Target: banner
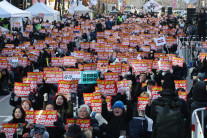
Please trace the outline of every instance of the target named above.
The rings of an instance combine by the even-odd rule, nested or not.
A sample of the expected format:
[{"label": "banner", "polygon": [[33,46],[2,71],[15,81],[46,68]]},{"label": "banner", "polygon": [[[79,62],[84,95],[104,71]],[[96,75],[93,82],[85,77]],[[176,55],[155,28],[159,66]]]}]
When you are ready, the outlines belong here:
[{"label": "banner", "polygon": [[30,122],[33,123],[34,123],[34,111],[25,111],[26,114],[25,119],[26,121],[30,123]]},{"label": "banner", "polygon": [[160,46],[166,44],[165,37],[162,37],[158,38],[154,38],[154,43],[155,41],[156,46]]},{"label": "banner", "polygon": [[107,80],[109,81],[105,80],[97,80],[97,84],[99,88],[100,92],[101,93],[105,95],[116,95],[116,90],[115,81],[113,80]]},{"label": "banner", "polygon": [[161,8],[163,7],[160,5],[160,4],[153,0],[150,0],[144,4],[143,7],[149,11],[157,11]]},{"label": "banner", "polygon": [[35,110],[34,117],[34,123],[46,126],[47,127],[54,127],[54,124],[53,123],[57,121],[57,110]]},{"label": "banner", "polygon": [[116,83],[119,79],[119,72],[105,72],[104,75],[105,80],[115,80]]},{"label": "banner", "polygon": [[145,110],[146,105],[149,103],[149,97],[138,97],[137,109],[138,111],[141,110]]},{"label": "banner", "polygon": [[82,129],[85,128],[89,128],[91,125],[91,119],[66,119],[66,125],[70,127],[71,125],[75,123],[75,124],[79,125]]},{"label": "banner", "polygon": [[184,59],[183,58],[173,57],[172,58],[172,65],[174,66],[178,65],[179,67],[183,67]]},{"label": "banner", "polygon": [[97,82],[96,81],[98,77],[98,71],[81,71],[81,84],[96,84]]},{"label": "banner", "polygon": [[161,96],[160,95],[160,94],[157,93],[160,91],[162,91],[162,87],[160,86],[152,86],[151,90],[151,94],[152,100],[156,99]]},{"label": "banner", "polygon": [[31,87],[30,89],[30,84],[26,83],[15,82],[14,87],[14,94],[15,92],[16,96],[21,97],[28,97],[30,93]]},{"label": "banner", "polygon": [[67,94],[73,92],[77,92],[78,84],[78,80],[74,80],[68,81],[60,80],[58,83],[58,93],[63,94]]},{"label": "banner", "polygon": [[180,88],[184,88],[187,92],[187,80],[174,80],[175,86],[176,89]]},{"label": "banner", "polygon": [[58,81],[63,79],[63,71],[44,71],[44,78],[46,83],[58,83]]}]

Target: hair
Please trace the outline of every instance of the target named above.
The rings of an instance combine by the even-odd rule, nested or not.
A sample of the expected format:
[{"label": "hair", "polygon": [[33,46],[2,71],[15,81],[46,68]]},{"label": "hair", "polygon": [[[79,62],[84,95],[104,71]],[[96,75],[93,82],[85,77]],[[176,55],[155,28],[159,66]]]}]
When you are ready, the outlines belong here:
[{"label": "hair", "polygon": [[83,108],[85,107],[86,108],[89,115],[90,115],[91,112],[89,106],[85,104],[84,104],[80,106],[78,110],[78,112]]},{"label": "hair", "polygon": [[22,106],[23,104],[23,103],[27,102],[29,104],[30,108],[29,109],[33,108],[32,107],[32,105],[30,101],[26,99],[27,100],[22,101],[21,104]]},{"label": "hair", "polygon": [[56,103],[57,98],[60,96],[62,97],[63,101],[63,105],[60,106],[63,106],[66,110],[68,107],[67,98],[66,100],[65,96],[61,95],[57,95],[54,100],[53,103],[54,101],[54,107],[55,109],[59,108],[59,107]]},{"label": "hair", "polygon": [[151,80],[148,80],[147,83],[147,85],[151,85],[150,84],[155,86],[156,82],[155,84],[155,81]]},{"label": "hair", "polygon": [[141,93],[140,96],[141,97],[150,97],[150,95],[145,91]]},{"label": "hair", "polygon": [[15,117],[15,113],[16,109],[18,109],[19,108],[22,114],[22,117],[20,118],[25,118],[26,114],[24,110],[21,106],[16,106],[13,110],[13,114],[12,115],[14,119]]}]

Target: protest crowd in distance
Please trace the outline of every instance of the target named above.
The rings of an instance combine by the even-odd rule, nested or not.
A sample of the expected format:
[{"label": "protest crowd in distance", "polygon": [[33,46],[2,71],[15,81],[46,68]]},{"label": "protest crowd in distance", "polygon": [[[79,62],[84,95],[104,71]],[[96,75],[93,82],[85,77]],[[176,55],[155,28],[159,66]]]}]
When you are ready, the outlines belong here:
[{"label": "protest crowd in distance", "polygon": [[[15,108],[12,113],[13,119],[2,124],[1,136],[19,138],[23,137],[48,138],[116,138],[120,137],[139,138],[161,137],[172,138],[191,138],[191,115],[194,109],[207,105],[206,78],[206,52],[200,52],[193,56],[193,62],[190,71],[183,56],[182,57],[184,45],[179,45],[180,38],[189,36],[189,28],[192,24],[182,26],[179,22],[187,22],[187,19],[175,14],[170,15],[164,14],[158,17],[157,13],[150,13],[144,14],[135,12],[135,14],[98,15],[91,21],[88,14],[84,15],[79,14],[69,15],[62,15],[61,21],[49,23],[40,17],[29,19],[24,23],[24,32],[20,32],[18,24],[12,29],[17,30],[4,34],[0,32],[0,45],[1,49],[0,64],[1,71],[0,80],[0,95],[6,95],[11,93],[9,104]],[[191,89],[187,89],[187,80],[188,72],[193,82]],[[207,48],[206,42],[202,42],[202,47]]]}]

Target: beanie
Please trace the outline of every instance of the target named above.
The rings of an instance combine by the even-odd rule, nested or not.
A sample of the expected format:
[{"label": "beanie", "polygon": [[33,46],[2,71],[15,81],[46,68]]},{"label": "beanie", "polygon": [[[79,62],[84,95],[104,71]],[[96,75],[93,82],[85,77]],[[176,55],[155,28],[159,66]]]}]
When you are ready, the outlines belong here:
[{"label": "beanie", "polygon": [[124,106],[123,102],[119,100],[120,101],[116,101],[113,106],[113,109],[117,107],[122,108],[120,109],[124,110]]}]

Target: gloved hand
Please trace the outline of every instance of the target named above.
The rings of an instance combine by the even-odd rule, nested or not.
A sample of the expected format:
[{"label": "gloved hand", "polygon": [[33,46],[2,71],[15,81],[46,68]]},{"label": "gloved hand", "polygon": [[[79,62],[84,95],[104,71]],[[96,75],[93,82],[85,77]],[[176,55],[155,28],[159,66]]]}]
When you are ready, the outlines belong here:
[{"label": "gloved hand", "polygon": [[34,93],[31,92],[29,95],[29,100],[34,103],[35,101],[35,97]]},{"label": "gloved hand", "polygon": [[16,95],[13,91],[11,94],[11,97],[13,100]]}]

